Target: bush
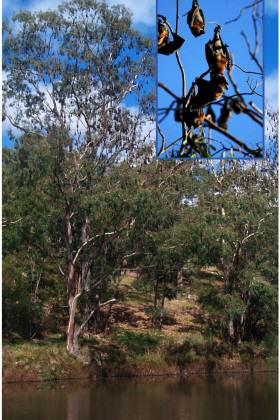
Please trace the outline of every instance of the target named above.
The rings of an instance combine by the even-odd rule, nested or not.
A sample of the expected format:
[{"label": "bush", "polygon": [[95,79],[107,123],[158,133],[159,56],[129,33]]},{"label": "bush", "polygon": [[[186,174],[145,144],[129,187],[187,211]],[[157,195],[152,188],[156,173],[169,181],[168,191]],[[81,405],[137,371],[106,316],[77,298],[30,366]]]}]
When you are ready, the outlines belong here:
[{"label": "bush", "polygon": [[270,334],[267,334],[261,343],[265,349],[266,351],[267,349],[268,353],[273,353],[277,352],[278,346],[278,338],[277,334],[273,333],[268,333]]},{"label": "bush", "polygon": [[148,350],[158,346],[161,340],[161,336],[157,333],[138,333],[131,331],[121,331],[116,334],[113,340],[119,345],[125,347],[128,351],[133,353],[137,355],[142,355]]},{"label": "bush", "polygon": [[184,366],[186,363],[194,361],[207,354],[207,341],[203,335],[199,332],[186,333],[182,342],[172,342],[167,345],[166,356],[166,361],[169,363],[174,363],[180,366]]},{"label": "bush", "polygon": [[31,288],[31,282],[29,273],[25,271],[25,267],[19,266],[18,260],[11,255],[3,260],[3,328],[3,336],[8,337],[15,334],[27,339],[40,336],[42,328],[42,304],[39,299],[35,301],[32,297],[30,292]]},{"label": "bush", "polygon": [[278,301],[277,292],[275,288],[268,283],[254,280],[251,284],[248,291],[248,300],[246,314],[246,338],[249,339],[262,340],[266,337],[277,333],[277,321],[278,311],[277,313]]},{"label": "bush", "polygon": [[152,323],[154,327],[159,329],[164,325],[172,325],[176,324],[176,320],[173,314],[169,313],[166,309],[162,308],[154,308],[149,307],[144,311],[151,317]]}]

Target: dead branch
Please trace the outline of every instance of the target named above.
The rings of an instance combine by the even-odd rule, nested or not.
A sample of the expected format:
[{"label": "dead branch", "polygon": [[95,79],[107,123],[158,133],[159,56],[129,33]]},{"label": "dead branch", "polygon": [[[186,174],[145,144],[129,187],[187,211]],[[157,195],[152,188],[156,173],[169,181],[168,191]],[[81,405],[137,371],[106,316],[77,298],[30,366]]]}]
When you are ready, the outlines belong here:
[{"label": "dead branch", "polygon": [[256,64],[262,73],[263,73],[263,67],[259,61],[256,56],[255,51],[252,51],[251,46],[248,39],[247,35],[242,30],[241,35],[244,39],[248,50],[248,52],[251,58]]},{"label": "dead branch", "polygon": [[240,140],[216,124],[210,119],[207,117],[205,117],[205,121],[207,122],[210,127],[223,134],[239,146],[239,147],[255,157],[260,157],[260,154],[261,150],[259,148],[255,150],[247,146],[246,143]]},{"label": "dead branch", "polygon": [[228,24],[238,21],[242,15],[245,10],[255,7],[256,5],[263,2],[263,0],[258,0],[253,3],[249,5],[242,8],[241,9],[239,15],[235,18],[229,21],[227,21],[223,24]]},{"label": "dead branch", "polygon": [[240,66],[236,64],[233,64],[233,66],[237,67],[239,69],[244,73],[251,74],[259,75],[262,76],[263,74],[264,73],[252,71],[247,71],[245,70]]},{"label": "dead branch", "polygon": [[[263,119],[260,119],[259,115],[256,115],[252,110],[248,108],[246,101],[244,100],[244,96],[248,96],[246,95],[252,96],[253,94],[252,90],[250,93],[246,92],[247,93],[241,93],[232,75],[232,70],[230,71],[228,71],[228,76],[233,87],[235,92],[236,96],[239,97],[242,103],[243,107],[243,112],[248,115],[252,119],[260,125],[263,126]],[[235,95],[231,96],[234,97]]]},{"label": "dead branch", "polygon": [[3,218],[2,223],[2,228],[7,227],[7,226],[16,224],[20,222],[23,218],[22,217],[13,221],[9,221],[7,218]]}]

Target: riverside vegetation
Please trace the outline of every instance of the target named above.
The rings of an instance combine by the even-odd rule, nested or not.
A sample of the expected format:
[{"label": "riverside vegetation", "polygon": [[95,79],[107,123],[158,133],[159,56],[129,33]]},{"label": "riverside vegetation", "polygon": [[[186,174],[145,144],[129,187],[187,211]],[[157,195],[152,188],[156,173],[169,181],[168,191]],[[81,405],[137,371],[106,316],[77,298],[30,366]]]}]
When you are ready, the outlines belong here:
[{"label": "riverside vegetation", "polygon": [[[184,373],[191,369],[211,370],[244,367],[252,369],[266,359],[269,367],[277,351],[277,150],[277,116],[270,114],[270,128],[266,159],[257,161],[161,162],[153,159],[153,146],[147,134],[147,128],[154,115],[153,68],[153,43],[131,28],[131,17],[126,8],[92,0],[73,0],[60,6],[56,11],[33,13],[23,11],[14,17],[16,31],[4,24],[4,119],[19,130],[17,138],[10,132],[14,147],[3,149],[3,355],[4,381],[121,374]],[[139,101],[134,110],[125,106],[125,98],[133,91]]]},{"label": "riverside vegetation", "polygon": [[[3,354],[4,380],[33,380],[116,375],[183,374],[193,370],[272,369],[276,367],[277,345],[277,197],[275,172],[268,162],[245,165],[241,162],[221,163],[217,168],[191,163],[152,162],[135,168],[124,163],[106,172],[93,199],[90,191],[81,193],[79,204],[94,206],[94,226],[98,226],[101,232],[110,232],[125,226],[113,240],[107,240],[104,234],[101,243],[92,243],[87,249],[92,265],[92,276],[77,307],[77,323],[89,319],[79,341],[79,349],[74,358],[66,351],[68,313],[65,273],[65,254],[62,239],[65,233],[59,215],[59,204],[52,197],[54,186],[52,178],[50,161],[52,154],[51,142],[38,143],[24,137],[16,149],[4,151],[3,179],[4,203],[3,314]],[[22,169],[20,157],[24,150],[28,157],[28,165]],[[108,301],[109,305],[101,306],[100,302]]]}]

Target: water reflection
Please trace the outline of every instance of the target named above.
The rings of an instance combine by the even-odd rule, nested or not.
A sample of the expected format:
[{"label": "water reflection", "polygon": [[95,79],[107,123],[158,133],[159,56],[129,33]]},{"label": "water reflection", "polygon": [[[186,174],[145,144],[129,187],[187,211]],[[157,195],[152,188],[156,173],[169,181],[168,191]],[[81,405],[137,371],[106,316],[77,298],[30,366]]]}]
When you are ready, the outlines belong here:
[{"label": "water reflection", "polygon": [[82,406],[83,418],[86,419],[90,419],[90,405],[89,390],[87,389],[75,389],[77,390],[72,390],[67,392],[66,397],[67,411],[67,415],[66,419],[69,420],[81,420],[81,408]]},{"label": "water reflection", "polygon": [[233,376],[199,377],[193,376],[183,382],[177,379],[144,381],[140,380],[118,380],[92,384],[86,383],[63,385],[62,389],[22,391],[13,393],[10,387],[4,387],[3,420],[10,420],[81,420],[208,420],[254,420],[258,419],[277,420],[277,375]]}]

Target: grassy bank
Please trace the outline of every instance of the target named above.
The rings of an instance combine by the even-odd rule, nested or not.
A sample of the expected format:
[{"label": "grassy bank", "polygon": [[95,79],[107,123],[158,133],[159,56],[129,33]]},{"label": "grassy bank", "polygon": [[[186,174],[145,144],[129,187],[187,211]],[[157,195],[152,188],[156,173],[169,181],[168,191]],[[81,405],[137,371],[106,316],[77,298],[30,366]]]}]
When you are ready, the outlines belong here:
[{"label": "grassy bank", "polygon": [[75,359],[67,355],[64,344],[42,345],[29,343],[17,345],[5,345],[3,349],[3,382],[20,382],[53,380],[123,376],[172,375],[186,375],[192,373],[244,372],[277,371],[277,357],[262,358],[242,357],[236,354],[209,358],[196,355],[193,351],[188,354],[181,355],[179,360],[173,359],[173,354],[167,353],[165,354],[158,350],[137,354],[127,353],[121,348],[112,344],[95,346],[83,349],[79,358]]},{"label": "grassy bank", "polygon": [[3,343],[3,382],[21,382],[104,377],[123,376],[182,375],[198,372],[202,373],[235,372],[277,371],[277,359],[275,355],[266,356],[262,353],[260,348],[255,347],[253,354],[245,345],[241,352],[226,350],[218,347],[209,353],[209,344],[203,342],[202,338],[197,335],[193,336],[193,342],[188,336],[187,341],[177,342],[157,332],[145,334],[118,330],[112,337],[100,337],[94,340],[88,340],[82,344],[80,356],[76,359],[67,354],[64,341],[48,339],[47,341],[22,343]]}]

